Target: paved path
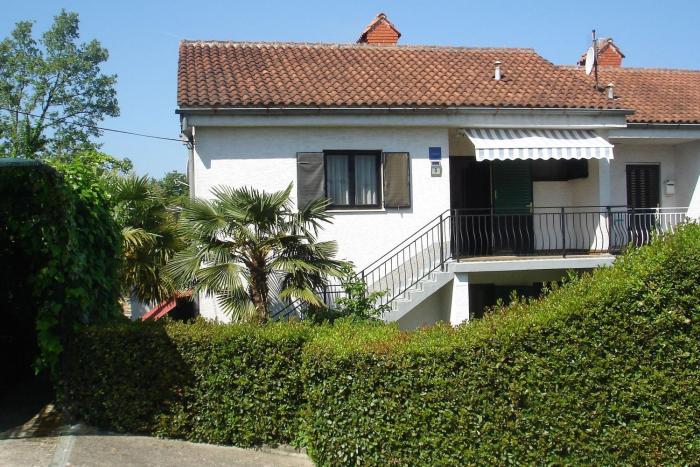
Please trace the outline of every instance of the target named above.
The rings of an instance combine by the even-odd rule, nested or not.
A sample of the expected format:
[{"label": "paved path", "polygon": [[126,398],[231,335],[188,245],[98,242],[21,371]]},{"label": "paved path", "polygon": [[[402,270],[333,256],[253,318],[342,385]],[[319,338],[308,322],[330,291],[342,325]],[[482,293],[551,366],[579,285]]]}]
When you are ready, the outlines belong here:
[{"label": "paved path", "polygon": [[[79,434],[63,436],[58,441],[51,463],[44,465],[59,466],[181,466],[279,466],[290,467],[314,465],[307,456],[299,453],[288,453],[281,451],[266,451],[192,443],[184,441],[169,440],[140,436],[128,436],[97,434],[93,435]],[[0,451],[3,448],[0,440]]]},{"label": "paved path", "polygon": [[278,449],[257,450],[192,443],[184,441],[103,433],[82,425],[66,426],[51,404],[46,404],[33,414],[27,412],[33,407],[22,406],[22,400],[5,400],[0,405],[0,467],[45,466],[55,467],[72,466],[195,466],[199,467],[222,466],[312,466],[313,464],[306,455],[292,450]]}]

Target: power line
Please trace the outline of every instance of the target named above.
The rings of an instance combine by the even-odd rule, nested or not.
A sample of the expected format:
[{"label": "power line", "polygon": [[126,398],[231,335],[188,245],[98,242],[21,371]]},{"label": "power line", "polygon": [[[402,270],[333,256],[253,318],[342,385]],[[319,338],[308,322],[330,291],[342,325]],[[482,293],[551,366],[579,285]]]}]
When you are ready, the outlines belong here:
[{"label": "power line", "polygon": [[[171,141],[176,141],[180,143],[185,143],[187,142],[177,138],[173,138],[153,135],[123,130],[114,129],[92,125],[73,122],[69,121],[62,122],[73,126],[77,126],[111,132],[147,138]],[[0,107],[0,109],[8,112],[20,114],[36,118],[41,118],[41,116],[16,109],[11,109],[3,107]],[[51,117],[44,116],[44,119],[51,121],[59,120]]]}]

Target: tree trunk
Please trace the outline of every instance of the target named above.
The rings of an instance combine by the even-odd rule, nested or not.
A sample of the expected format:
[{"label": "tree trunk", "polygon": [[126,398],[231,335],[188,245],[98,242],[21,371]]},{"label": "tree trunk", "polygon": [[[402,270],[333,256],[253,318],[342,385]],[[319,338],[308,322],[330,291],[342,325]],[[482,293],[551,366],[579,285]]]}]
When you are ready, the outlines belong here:
[{"label": "tree trunk", "polygon": [[251,268],[250,272],[251,276],[250,281],[250,286],[251,298],[257,314],[256,321],[262,324],[266,322],[268,318],[268,287],[267,276],[264,267],[261,267],[261,262],[258,258],[257,264]]}]

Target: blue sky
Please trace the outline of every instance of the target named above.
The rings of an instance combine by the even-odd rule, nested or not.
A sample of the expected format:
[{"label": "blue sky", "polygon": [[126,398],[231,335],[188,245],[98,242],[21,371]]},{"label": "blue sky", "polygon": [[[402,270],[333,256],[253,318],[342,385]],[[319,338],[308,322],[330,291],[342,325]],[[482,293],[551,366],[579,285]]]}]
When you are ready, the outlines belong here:
[{"label": "blue sky", "polygon": [[[402,33],[401,44],[531,47],[553,63],[572,64],[589,45],[591,28],[596,28],[601,36],[612,36],[626,56],[624,66],[700,69],[700,29],[696,26],[700,13],[700,2],[689,0],[592,2],[501,0],[451,2],[436,0],[424,1],[264,1],[128,1],[50,1],[4,1],[0,26],[0,36],[6,37],[17,20],[35,19],[37,32],[44,31],[61,8],[80,13],[82,39],[98,38],[111,54],[104,71],[118,74],[118,95],[122,116],[104,122],[102,126],[177,138],[179,126],[175,113],[177,52],[179,39],[221,39],[258,41],[353,42],[368,22],[379,12],[384,12]],[[138,173],[159,176],[170,170],[185,171],[187,151],[178,143],[105,133],[101,140],[105,151],[116,156],[131,158]]]}]

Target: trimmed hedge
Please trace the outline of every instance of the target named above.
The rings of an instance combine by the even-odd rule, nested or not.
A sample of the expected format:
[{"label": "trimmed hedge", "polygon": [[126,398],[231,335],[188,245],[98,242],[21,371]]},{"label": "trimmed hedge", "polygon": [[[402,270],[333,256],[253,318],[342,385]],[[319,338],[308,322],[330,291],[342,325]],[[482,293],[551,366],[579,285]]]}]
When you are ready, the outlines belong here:
[{"label": "trimmed hedge", "polygon": [[304,375],[309,406],[306,429],[313,458],[321,465],[353,464],[372,465],[551,464],[662,464],[691,463],[700,459],[700,226],[692,225],[650,246],[633,250],[617,260],[614,266],[569,282],[545,298],[530,304],[519,302],[483,320],[455,329],[442,325],[409,334],[390,327],[362,329],[339,325],[321,334],[304,350]]},{"label": "trimmed hedge", "polygon": [[459,328],[440,326],[406,333],[391,325],[338,321],[331,327],[278,322],[264,326],[226,325],[198,322],[194,324],[128,323],[82,330],[67,351],[60,395],[65,407],[76,416],[105,428],[241,446],[288,443],[305,444],[314,460],[321,465],[602,464],[690,464],[700,458],[700,225],[691,225],[644,248],[629,251],[611,266],[580,278],[573,277],[538,301],[518,303]]},{"label": "trimmed hedge", "polygon": [[59,390],[60,401],[69,412],[91,424],[120,432],[146,433],[201,442],[247,446],[292,443],[300,432],[300,413],[304,400],[301,376],[301,348],[311,338],[313,328],[304,324],[226,325],[198,321],[193,324],[127,322],[82,330],[65,354],[64,372]]}]

